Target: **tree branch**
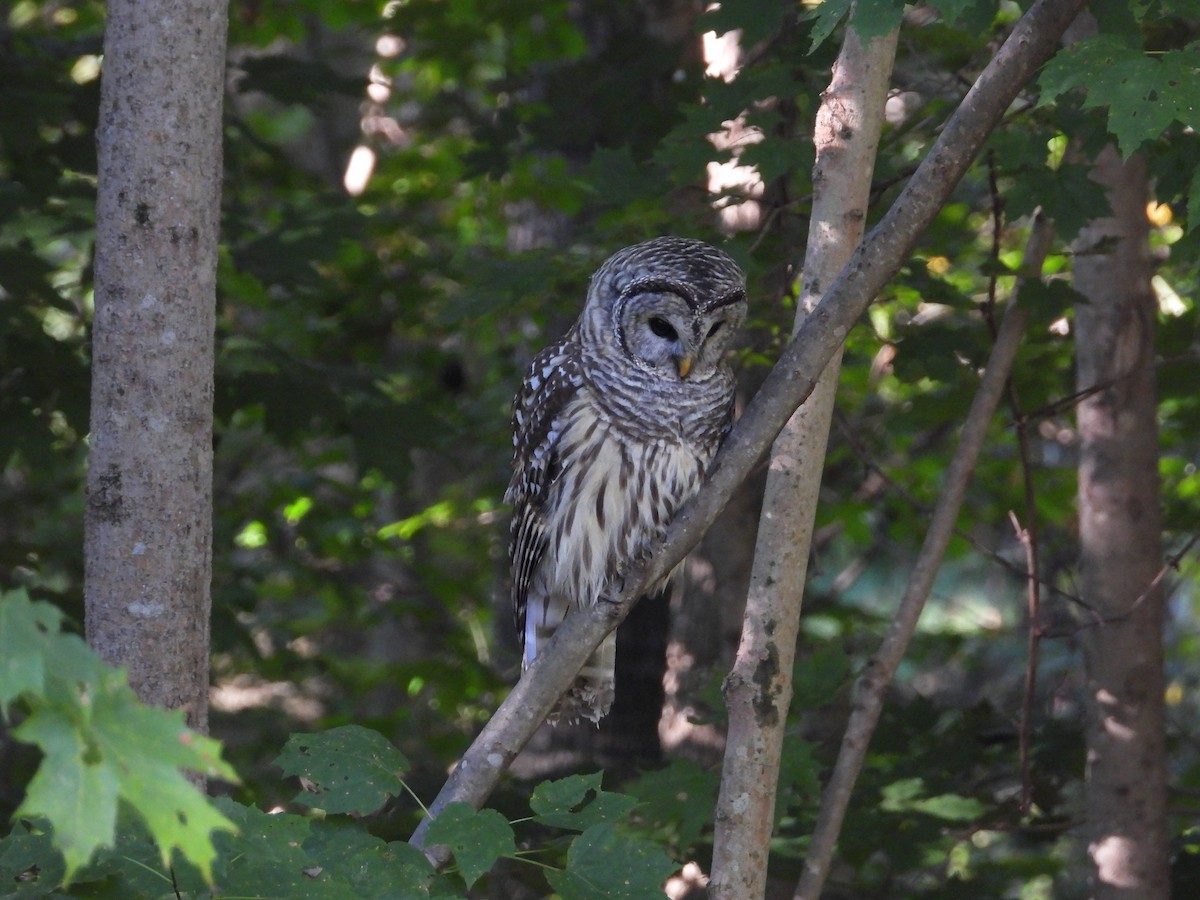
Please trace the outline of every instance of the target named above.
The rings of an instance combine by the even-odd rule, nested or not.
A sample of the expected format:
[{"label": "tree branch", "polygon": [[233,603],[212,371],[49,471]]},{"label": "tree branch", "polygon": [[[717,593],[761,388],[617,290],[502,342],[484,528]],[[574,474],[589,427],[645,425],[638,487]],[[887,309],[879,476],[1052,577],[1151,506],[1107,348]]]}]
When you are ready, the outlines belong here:
[{"label": "tree branch", "polygon": [[[971,89],[892,208],[870,234],[785,351],[719,452],[703,489],[677,513],[655,555],[631,568],[618,595],[567,618],[462,758],[430,808],[434,817],[450,802],[465,801],[479,807],[595,647],[623,619],[646,586],[673,568],[695,545],[797,407],[810,394],[820,374],[867,306],[901,265],[1024,84],[1053,53],[1059,37],[1085,0],[1036,0]],[[412,837],[412,843],[421,848],[430,819],[425,819]]]}]

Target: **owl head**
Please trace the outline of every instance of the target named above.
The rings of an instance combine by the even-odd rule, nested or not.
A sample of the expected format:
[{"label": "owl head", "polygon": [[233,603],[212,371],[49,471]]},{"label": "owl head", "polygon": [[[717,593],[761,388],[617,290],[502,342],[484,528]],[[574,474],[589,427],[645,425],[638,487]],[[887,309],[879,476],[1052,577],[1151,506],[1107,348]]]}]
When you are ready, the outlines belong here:
[{"label": "owl head", "polygon": [[675,237],[660,237],[619,250],[594,273],[580,324],[584,348],[602,349],[606,356],[614,352],[633,365],[659,378],[677,382],[708,380],[718,369],[731,340],[747,315],[745,276],[729,255],[701,241]]}]

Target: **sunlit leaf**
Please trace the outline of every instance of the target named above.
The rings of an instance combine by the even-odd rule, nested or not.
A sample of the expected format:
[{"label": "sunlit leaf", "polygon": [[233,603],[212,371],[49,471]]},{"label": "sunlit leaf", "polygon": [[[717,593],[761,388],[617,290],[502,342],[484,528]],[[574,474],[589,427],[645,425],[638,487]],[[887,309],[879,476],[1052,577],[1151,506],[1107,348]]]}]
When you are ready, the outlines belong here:
[{"label": "sunlit leaf", "polygon": [[1076,88],[1085,90],[1084,108],[1107,107],[1109,129],[1114,136],[1123,155],[1127,156],[1148,140],[1156,139],[1173,121],[1192,128],[1200,124],[1200,50],[1192,48],[1149,55],[1111,35],[1100,35],[1078,43],[1055,56],[1047,65],[1039,79],[1046,97],[1057,97]]},{"label": "sunlit leaf", "polygon": [[183,774],[188,770],[236,782],[235,772],[220,757],[220,743],[186,728],[181,711],[168,711],[141,705],[126,682],[124,674],[106,666],[77,637],[56,632],[60,617],[21,595],[9,595],[0,600],[6,627],[33,640],[24,653],[34,649],[41,657],[42,679],[21,681],[19,695],[28,712],[12,736],[40,747],[44,756],[17,814],[44,818],[52,825],[53,840],[64,856],[67,881],[101,848],[112,845],[119,801],[129,806],[146,825],[166,866],[176,849],[210,881],[215,854],[212,833],[235,828]]}]

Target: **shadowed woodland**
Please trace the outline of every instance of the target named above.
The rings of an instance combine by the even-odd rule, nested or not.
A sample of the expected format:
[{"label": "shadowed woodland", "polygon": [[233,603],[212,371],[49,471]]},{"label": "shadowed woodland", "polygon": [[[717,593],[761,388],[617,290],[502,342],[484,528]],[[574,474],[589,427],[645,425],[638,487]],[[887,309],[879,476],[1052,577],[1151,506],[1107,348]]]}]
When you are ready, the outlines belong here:
[{"label": "shadowed woodland", "polygon": [[[1033,3],[954,2],[908,9],[887,0],[847,3],[527,2],[235,3],[211,42],[221,181],[210,280],[211,348],[211,510],[211,616],[180,605],[185,653],[164,632],[116,652],[98,636],[101,611],[133,602],[95,593],[102,525],[142,511],[101,459],[134,459],[97,427],[108,393],[158,388],[151,375],[112,376],[98,310],[122,263],[105,250],[106,215],[152,230],[166,209],[105,207],[101,82],[115,69],[102,3],[20,0],[0,10],[0,808],[0,896],[496,897],[1163,898],[1200,892],[1200,342],[1197,307],[1200,5],[1107,2],[1070,26],[1029,82],[1014,83],[974,158],[919,235],[902,224],[951,116]],[[618,629],[617,703],[602,724],[538,728],[478,813],[466,805],[428,808],[522,673],[507,584],[512,399],[531,357],[575,321],[594,269],[617,249],[661,234],[685,235],[720,246],[746,271],[751,314],[734,350],[738,416],[772,391],[772,370],[820,297],[855,287],[836,278],[860,238],[880,247],[898,220],[903,260],[845,335],[820,437],[744,457],[749,471],[664,594],[641,599]],[[821,122],[839,94],[830,70],[882,66],[874,155],[857,179],[864,199],[827,275],[814,244],[845,148]],[[762,690],[743,709],[781,741],[753,891],[726,878],[731,837],[748,835],[722,790],[743,681]],[[740,680],[749,633],[779,627],[752,606],[785,558],[804,595],[796,640]],[[824,825],[846,733],[873,695],[883,701],[837,828]],[[805,454],[819,463],[800,538],[777,536],[774,511],[796,507],[776,473]],[[185,711],[169,726],[151,717],[72,634],[122,666],[142,701]],[[961,463],[970,409],[992,379],[996,413],[980,412],[978,460]],[[185,370],[155,330],[123,358]],[[927,537],[945,517],[947,546],[915,606]],[[206,680],[197,701],[160,673],[194,663]],[[189,795],[179,769],[207,774],[211,805]],[[192,237],[167,229],[171,256],[187,270]],[[830,839],[815,891],[801,879],[819,850]],[[958,466],[965,465],[961,507],[944,508]],[[177,820],[157,821],[149,809],[174,802]],[[154,121],[148,94],[128,103]]]}]

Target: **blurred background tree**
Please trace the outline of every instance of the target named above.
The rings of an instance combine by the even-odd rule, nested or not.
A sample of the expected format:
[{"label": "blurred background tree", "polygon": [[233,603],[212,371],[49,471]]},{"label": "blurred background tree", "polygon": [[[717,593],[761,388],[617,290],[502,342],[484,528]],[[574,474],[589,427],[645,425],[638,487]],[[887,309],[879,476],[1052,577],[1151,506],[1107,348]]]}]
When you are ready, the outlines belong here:
[{"label": "blurred background tree", "polygon": [[[427,798],[519,671],[504,585],[510,400],[527,359],[575,317],[593,268],[617,247],[664,232],[721,242],[748,270],[754,317],[739,356],[747,396],[789,333],[812,184],[811,120],[835,51],[836,3],[813,7],[761,0],[707,10],[685,2],[324,3],[288,0],[232,7],[217,332],[212,729],[244,778],[241,798],[269,806],[293,794],[270,764],[289,733],[354,723],[381,730],[415,763],[412,785]],[[993,896],[1082,896],[1083,679],[1075,485],[1072,240],[1108,207],[1086,166],[1115,131],[1123,154],[1139,149],[1155,189],[1148,211],[1154,274],[1165,562],[1167,738],[1177,894],[1197,876],[1193,826],[1199,777],[1196,556],[1186,552],[1200,522],[1200,368],[1197,364],[1195,135],[1187,98],[1153,95],[1162,116],[1135,132],[1120,114],[1151,102],[1097,78],[1085,96],[1060,75],[1061,94],[1031,88],[846,348],[801,638],[795,730],[782,787],[773,874],[791,885],[811,823],[820,775],[845,713],[845,689],[887,621],[990,341],[985,309],[1008,290],[1036,205],[1054,220],[1058,238],[1014,379],[1029,445],[1024,457],[1012,423],[998,423],[957,542],[875,745],[845,830],[831,887],[851,896],[950,896],[962,888]],[[0,586],[24,586],[82,623],[82,524],[102,3],[17,0],[0,19],[0,501]],[[757,513],[753,483],[688,562],[684,586],[634,631],[668,652],[639,677],[666,686],[660,720],[636,710],[637,739],[546,736],[516,767],[523,776],[664,756],[694,798],[714,789],[722,730],[715,690],[736,643]],[[958,2],[906,13],[872,201],[883,210],[1019,12],[1012,3]],[[1097,11],[1110,69],[1138,58],[1187,69],[1200,10],[1109,4]],[[1022,462],[1030,467],[1043,591],[1041,658],[1032,703],[1023,709],[1027,629],[1023,552],[1007,513],[1026,510]],[[644,824],[705,865],[703,814],[649,801]],[[36,761],[20,744],[0,744],[0,811],[11,812]],[[1029,713],[1033,808],[1022,813],[1018,736]],[[378,827],[405,838],[419,811],[399,802]]]}]

